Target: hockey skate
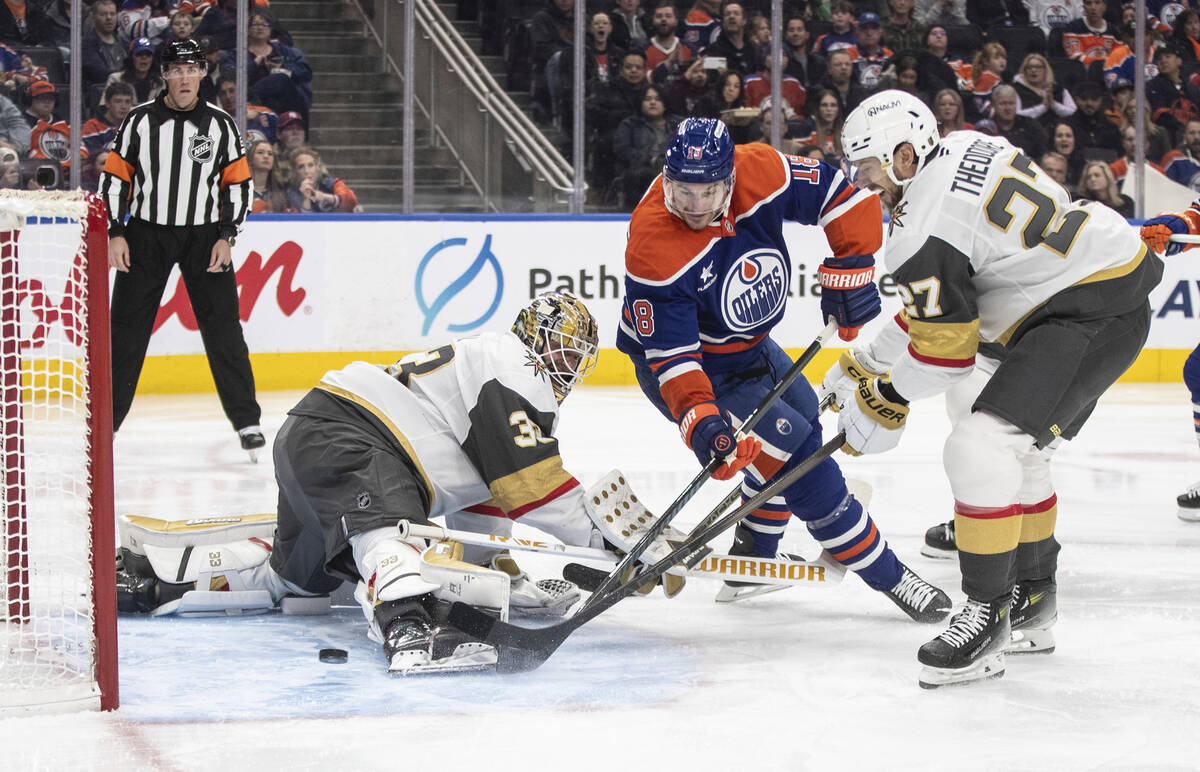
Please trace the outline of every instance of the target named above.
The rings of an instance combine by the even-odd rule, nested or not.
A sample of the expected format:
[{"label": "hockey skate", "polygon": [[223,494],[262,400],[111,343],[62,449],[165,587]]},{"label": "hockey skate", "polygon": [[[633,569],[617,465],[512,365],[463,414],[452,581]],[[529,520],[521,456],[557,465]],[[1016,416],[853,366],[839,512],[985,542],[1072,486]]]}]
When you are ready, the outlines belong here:
[{"label": "hockey skate", "polygon": [[116,575],[117,607],[119,613],[132,614],[150,613],[163,604],[179,598],[186,592],[194,588],[194,583],[172,584],[161,582],[156,575],[148,559],[136,554],[125,548],[120,548],[116,558]]},{"label": "hockey skate", "polygon": [[[723,582],[714,599],[716,603],[730,603],[765,594],[785,589],[789,585],[777,585],[731,581]],[[735,529],[733,542],[728,554],[735,556],[748,556],[755,555],[753,548],[754,539],[751,531],[740,523]],[[794,560],[801,559],[791,555],[782,555],[783,559]],[[776,557],[773,555],[757,555],[757,557]]]},{"label": "hockey skate", "polygon": [[237,430],[242,449],[247,451],[252,462],[257,464],[258,458],[259,450],[266,445],[266,439],[260,427],[256,425]]},{"label": "hockey skate", "polygon": [[436,625],[421,616],[410,615],[397,618],[389,624],[384,637],[383,649],[388,661],[388,671],[395,675],[414,675],[455,671],[474,671],[494,668],[498,657],[494,647],[474,640],[462,632],[448,625]]},{"label": "hockey skate", "polygon": [[919,676],[920,688],[932,689],[948,685],[1002,677],[1005,671],[1004,654],[1011,637],[1008,598],[1004,597],[991,602],[982,602],[970,599],[960,611],[954,615],[948,628],[918,650],[918,660],[923,666]]},{"label": "hockey skate", "polygon": [[901,578],[895,586],[883,593],[911,618],[916,621],[926,623],[937,622],[947,617],[952,607],[951,599],[938,588],[926,582],[905,565]]},{"label": "hockey skate", "polygon": [[1200,480],[1192,485],[1177,497],[1177,506],[1178,504],[1177,516],[1182,520],[1190,522],[1200,522]]},{"label": "hockey skate", "polygon": [[1007,653],[1052,653],[1055,648],[1055,639],[1051,630],[1057,619],[1056,586],[1054,579],[1021,580],[1014,586],[1010,613],[1011,639]]},{"label": "hockey skate", "polygon": [[927,557],[938,559],[954,559],[957,554],[955,535],[955,523],[952,518],[949,522],[936,525],[926,531],[924,542],[920,550],[921,554]]}]

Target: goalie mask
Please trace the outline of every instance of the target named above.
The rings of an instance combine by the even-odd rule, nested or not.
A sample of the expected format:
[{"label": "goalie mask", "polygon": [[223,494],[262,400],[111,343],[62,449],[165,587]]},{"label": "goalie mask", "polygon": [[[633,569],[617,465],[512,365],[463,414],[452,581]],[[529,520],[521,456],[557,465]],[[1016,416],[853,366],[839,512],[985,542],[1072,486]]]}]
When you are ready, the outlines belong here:
[{"label": "goalie mask", "polygon": [[512,330],[536,357],[549,377],[557,400],[560,404],[575,385],[594,370],[597,360],[598,345],[597,326],[595,319],[580,300],[569,292],[549,292],[535,297],[518,315]]}]

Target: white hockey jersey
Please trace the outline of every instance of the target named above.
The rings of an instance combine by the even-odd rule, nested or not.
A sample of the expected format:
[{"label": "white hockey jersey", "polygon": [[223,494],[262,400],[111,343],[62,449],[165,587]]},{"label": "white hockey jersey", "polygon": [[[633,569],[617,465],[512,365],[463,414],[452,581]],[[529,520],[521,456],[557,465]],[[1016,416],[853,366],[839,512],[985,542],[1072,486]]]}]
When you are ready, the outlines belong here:
[{"label": "white hockey jersey", "polygon": [[577,480],[563,468],[553,433],[558,419],[558,405],[549,380],[527,347],[512,333],[487,333],[406,357],[388,368],[359,361],[324,375],[317,389],[369,413],[413,464],[428,493],[430,518],[463,510],[520,520],[570,544],[588,545],[592,527],[583,505],[583,491]]},{"label": "white hockey jersey", "polygon": [[891,369],[895,390],[910,400],[942,392],[971,370],[980,341],[1005,343],[1022,320],[1056,293],[1074,285],[1120,277],[1137,269],[1146,255],[1138,234],[1118,213],[1102,204],[1076,201],[1021,151],[1001,138],[968,131],[953,132],[940,142],[937,153],[910,183],[893,211],[884,260],[905,305],[898,321],[907,328],[910,344]]}]

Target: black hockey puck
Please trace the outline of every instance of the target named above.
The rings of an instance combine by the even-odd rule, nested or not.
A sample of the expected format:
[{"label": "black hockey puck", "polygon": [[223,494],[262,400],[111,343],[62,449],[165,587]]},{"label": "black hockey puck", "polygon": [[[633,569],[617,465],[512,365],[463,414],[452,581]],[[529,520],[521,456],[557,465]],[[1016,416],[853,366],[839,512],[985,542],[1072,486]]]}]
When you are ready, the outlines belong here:
[{"label": "black hockey puck", "polygon": [[321,662],[333,664],[343,664],[347,662],[349,653],[345,650],[336,648],[326,648],[319,651],[319,658]]}]

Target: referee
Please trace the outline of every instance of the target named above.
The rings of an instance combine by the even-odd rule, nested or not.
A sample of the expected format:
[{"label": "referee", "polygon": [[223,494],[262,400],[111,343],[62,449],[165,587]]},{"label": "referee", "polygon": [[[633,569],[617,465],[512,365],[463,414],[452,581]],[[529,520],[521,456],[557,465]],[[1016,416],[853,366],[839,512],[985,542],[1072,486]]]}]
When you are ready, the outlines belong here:
[{"label": "referee", "polygon": [[118,271],[113,289],[111,315],[114,427],[118,429],[130,409],[156,317],[172,266],[178,263],[197,322],[222,407],[252,459],[265,444],[249,355],[239,318],[239,301],[235,275],[231,268],[231,248],[253,200],[251,176],[236,123],[225,111],[198,99],[200,82],[207,72],[204,49],[194,40],[172,41],[162,52],[162,67],[168,90],[153,101],[134,107],[119,127],[114,147],[105,164],[99,187],[109,210],[109,264]]}]

